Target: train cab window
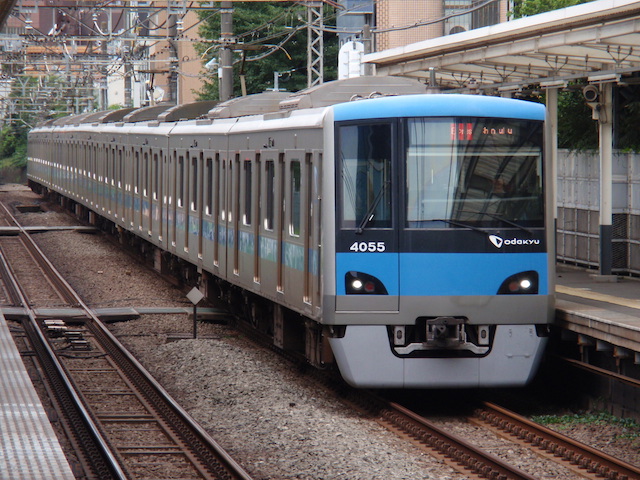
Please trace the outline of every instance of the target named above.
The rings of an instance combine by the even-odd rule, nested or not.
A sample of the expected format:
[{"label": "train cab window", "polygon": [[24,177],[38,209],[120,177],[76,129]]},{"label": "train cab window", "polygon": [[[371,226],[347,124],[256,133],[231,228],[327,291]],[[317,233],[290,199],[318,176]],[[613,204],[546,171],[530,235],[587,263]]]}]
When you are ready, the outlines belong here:
[{"label": "train cab window", "polygon": [[341,228],[346,229],[375,228],[390,228],[392,224],[392,190],[391,186],[392,176],[392,124],[366,124],[342,126],[339,130],[339,143],[338,150],[340,161],[340,202]]},{"label": "train cab window", "polygon": [[275,206],[275,194],[276,196],[275,187],[275,164],[274,160],[268,160],[265,162],[266,178],[266,212],[265,210],[264,228],[269,231],[274,231]]},{"label": "train cab window", "polygon": [[290,184],[291,204],[289,222],[289,232],[291,236],[297,237],[300,235],[301,223],[301,167],[299,161],[296,160],[291,162],[290,167]]},{"label": "train cab window", "polygon": [[252,222],[251,220],[252,216],[252,174],[253,176],[252,167],[252,163],[250,159],[246,159],[243,164],[244,178],[243,187],[244,191],[243,202],[243,217],[242,215],[243,225],[250,226]]},{"label": "train cab window", "polygon": [[542,123],[522,120],[482,119],[418,119],[408,119],[405,135],[406,155],[405,165],[406,177],[406,225],[410,228],[459,228],[468,226],[497,228],[542,227],[544,220],[542,185]]}]

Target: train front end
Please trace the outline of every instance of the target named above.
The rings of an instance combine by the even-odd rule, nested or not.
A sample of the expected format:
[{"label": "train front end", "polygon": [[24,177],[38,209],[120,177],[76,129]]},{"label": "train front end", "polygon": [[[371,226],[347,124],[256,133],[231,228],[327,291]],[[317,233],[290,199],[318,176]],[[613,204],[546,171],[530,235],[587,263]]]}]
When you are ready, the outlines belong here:
[{"label": "train front end", "polygon": [[336,211],[322,228],[336,243],[324,240],[325,288],[323,320],[331,332],[330,345],[344,379],[358,387],[426,388],[520,386],[531,380],[539,364],[554,311],[554,243],[550,168],[545,167],[543,151],[544,106],[530,102],[481,96],[449,95],[419,95],[381,98],[333,106],[335,159],[324,180],[335,186],[326,196],[334,195]]}]

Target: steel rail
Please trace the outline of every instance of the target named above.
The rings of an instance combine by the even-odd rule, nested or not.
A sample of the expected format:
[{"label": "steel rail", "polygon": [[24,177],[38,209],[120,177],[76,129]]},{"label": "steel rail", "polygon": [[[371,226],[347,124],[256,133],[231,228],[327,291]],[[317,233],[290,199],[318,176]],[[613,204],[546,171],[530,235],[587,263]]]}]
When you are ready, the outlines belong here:
[{"label": "steel rail", "polygon": [[15,297],[14,301],[23,307],[28,319],[23,325],[42,368],[46,373],[46,377],[50,384],[49,392],[53,393],[52,400],[56,402],[66,421],[65,428],[70,439],[74,445],[85,473],[89,479],[111,478],[115,480],[127,480],[126,476],[103,436],[75,390],[73,384],[38,325],[35,313],[29,304],[2,251],[0,249],[0,267],[2,271],[2,277]]},{"label": "steel rail", "polygon": [[554,357],[574,367],[609,378],[610,378],[633,387],[640,388],[640,380],[613,372],[609,370],[602,368],[574,359],[563,357],[555,354]]},{"label": "steel rail", "polygon": [[[201,461],[189,453],[186,453],[192,460],[195,467],[199,469],[204,478],[252,480],[251,476],[179,405],[175,402],[165,390],[111,333],[56,269],[26,231],[22,228],[4,205],[2,204],[7,216],[20,228],[20,235],[31,254],[55,284],[55,288],[68,303],[84,310],[87,320],[84,324],[92,333],[131,382],[148,398],[156,411],[160,413],[160,417],[181,440],[182,444],[196,451]],[[40,337],[43,338],[56,363],[62,368],[37,324],[35,312],[29,307],[28,312]],[[124,476],[111,476],[118,480],[128,477]],[[207,475],[206,471],[210,472],[212,476]],[[26,299],[23,304],[27,308]],[[189,425],[182,429],[181,425]]]},{"label": "steel rail", "polygon": [[460,465],[466,470],[471,470],[477,475],[490,479],[509,480],[536,480],[537,478],[504,461],[496,456],[484,451],[462,438],[440,428],[428,420],[403,406],[393,402],[389,402],[388,407],[381,412],[382,416],[400,427],[406,432],[424,444]]},{"label": "steel rail", "polygon": [[486,401],[481,409],[477,410],[475,414],[480,420],[504,431],[537,448],[545,451],[569,463],[589,472],[610,480],[636,479],[640,480],[640,468],[623,461],[534,422],[507,409]]}]

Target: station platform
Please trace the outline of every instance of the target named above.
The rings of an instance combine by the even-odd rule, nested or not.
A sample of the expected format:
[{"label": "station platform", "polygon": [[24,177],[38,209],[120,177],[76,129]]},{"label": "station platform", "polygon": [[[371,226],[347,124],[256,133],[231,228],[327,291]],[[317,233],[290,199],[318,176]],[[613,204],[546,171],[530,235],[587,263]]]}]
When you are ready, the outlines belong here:
[{"label": "station platform", "polygon": [[75,480],[72,471],[35,389],[14,343],[5,318],[0,313],[0,479],[5,480]]},{"label": "station platform", "polygon": [[565,331],[577,334],[577,341],[582,345],[592,346],[601,351],[610,351],[614,357],[633,359],[634,364],[640,364],[640,279],[614,276],[600,276],[597,271],[558,264],[556,276],[556,325]]}]

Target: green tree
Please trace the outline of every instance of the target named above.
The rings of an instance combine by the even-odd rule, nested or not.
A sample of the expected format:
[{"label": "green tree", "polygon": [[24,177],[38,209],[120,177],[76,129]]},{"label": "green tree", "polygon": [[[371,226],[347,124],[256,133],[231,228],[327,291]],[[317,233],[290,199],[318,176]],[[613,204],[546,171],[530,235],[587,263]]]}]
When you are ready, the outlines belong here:
[{"label": "green tree", "polygon": [[[581,91],[581,84],[570,85],[568,90],[560,92],[558,99],[558,147],[579,150],[597,149],[599,144],[598,133],[598,122],[592,119],[590,108],[586,104]],[[633,151],[640,151],[640,140],[638,136],[638,126],[640,122],[640,87],[636,85],[631,85],[624,87],[614,86],[614,144],[616,148]],[[520,18],[588,2],[588,0],[515,0],[511,13],[514,18]]]},{"label": "green tree", "polygon": [[[245,50],[245,59],[239,49],[234,52],[234,95],[241,95],[240,74],[245,73],[247,94],[258,93],[274,88],[274,72],[279,72],[279,88],[292,92],[305,88],[307,84],[307,32],[305,23],[307,16],[307,7],[292,3],[264,2],[233,2],[233,20],[234,32],[238,42],[255,50]],[[220,15],[203,12],[200,17],[204,20],[199,32],[202,37],[213,41],[203,43],[198,47],[205,63],[218,55],[216,42],[220,35]],[[324,41],[325,80],[335,79],[337,75],[337,64],[338,44],[337,35],[325,32]],[[218,99],[217,71],[212,71],[199,94],[200,100]],[[324,7],[325,24],[330,25],[335,21],[335,13],[331,7]]]},{"label": "green tree", "polygon": [[6,166],[14,168],[24,168],[26,164],[28,131],[39,122],[55,117],[62,116],[68,113],[67,103],[64,98],[66,81],[60,77],[52,75],[42,78],[27,76],[16,76],[8,100],[10,104],[10,114],[0,128],[0,166]]},{"label": "green tree", "polygon": [[589,2],[590,0],[515,0],[513,3],[511,14],[515,19],[538,14],[575,5]]}]

